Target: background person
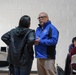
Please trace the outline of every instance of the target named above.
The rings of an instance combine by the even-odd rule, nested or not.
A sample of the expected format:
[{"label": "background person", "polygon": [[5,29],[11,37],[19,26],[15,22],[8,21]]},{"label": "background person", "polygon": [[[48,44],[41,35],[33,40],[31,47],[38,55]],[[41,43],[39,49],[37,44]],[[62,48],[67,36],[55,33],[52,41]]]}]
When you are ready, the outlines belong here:
[{"label": "background person", "polygon": [[67,55],[65,65],[65,70],[64,75],[70,75],[71,71],[70,63],[71,63],[70,55],[71,51],[76,45],[76,37],[73,37],[72,40],[72,42],[69,46],[69,51],[68,49],[69,53]]}]

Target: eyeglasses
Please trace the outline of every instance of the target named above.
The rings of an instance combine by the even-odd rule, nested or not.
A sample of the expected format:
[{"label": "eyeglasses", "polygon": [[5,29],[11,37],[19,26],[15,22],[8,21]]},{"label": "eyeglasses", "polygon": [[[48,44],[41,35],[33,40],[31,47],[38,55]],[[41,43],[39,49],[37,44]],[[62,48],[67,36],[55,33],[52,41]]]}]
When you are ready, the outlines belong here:
[{"label": "eyeglasses", "polygon": [[41,16],[36,19],[42,19],[46,17],[47,16]]}]

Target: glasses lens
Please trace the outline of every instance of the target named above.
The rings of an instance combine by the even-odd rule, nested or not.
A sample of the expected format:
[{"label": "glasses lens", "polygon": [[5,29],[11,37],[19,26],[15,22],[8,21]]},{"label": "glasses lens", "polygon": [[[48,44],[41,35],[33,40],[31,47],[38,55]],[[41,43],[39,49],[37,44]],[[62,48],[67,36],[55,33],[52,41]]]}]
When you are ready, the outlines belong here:
[{"label": "glasses lens", "polygon": [[42,19],[46,17],[47,16],[40,16],[42,17],[38,17],[38,19]]}]

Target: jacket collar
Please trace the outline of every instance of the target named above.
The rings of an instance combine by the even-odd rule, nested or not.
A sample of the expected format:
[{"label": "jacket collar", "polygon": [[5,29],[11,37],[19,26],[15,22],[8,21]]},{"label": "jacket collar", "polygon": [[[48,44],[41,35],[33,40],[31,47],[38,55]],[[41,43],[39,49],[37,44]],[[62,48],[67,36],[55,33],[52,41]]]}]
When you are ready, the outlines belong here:
[{"label": "jacket collar", "polygon": [[[49,24],[51,24],[51,21],[47,21],[44,25],[44,27],[42,28],[44,28]],[[41,29],[41,25],[39,24],[38,25]]]}]

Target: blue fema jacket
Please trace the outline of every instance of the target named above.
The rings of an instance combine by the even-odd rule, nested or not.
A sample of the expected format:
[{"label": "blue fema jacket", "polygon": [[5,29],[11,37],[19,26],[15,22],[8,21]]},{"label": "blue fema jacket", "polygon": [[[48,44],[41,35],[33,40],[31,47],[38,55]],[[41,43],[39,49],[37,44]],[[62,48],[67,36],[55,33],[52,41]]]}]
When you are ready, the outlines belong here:
[{"label": "blue fema jacket", "polygon": [[48,58],[55,59],[56,51],[56,45],[58,41],[59,33],[57,29],[52,25],[50,21],[48,21],[44,26],[42,29],[40,25],[39,26],[36,30],[36,40],[38,36],[40,39],[39,44],[37,45],[35,45],[35,57],[38,58]]}]

